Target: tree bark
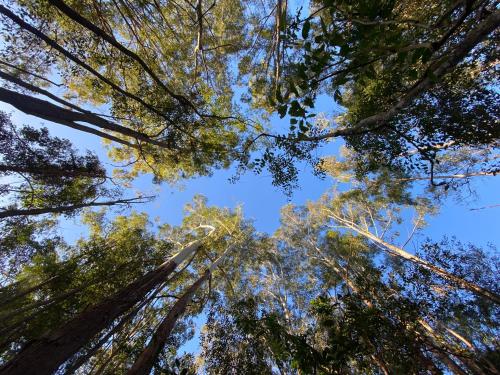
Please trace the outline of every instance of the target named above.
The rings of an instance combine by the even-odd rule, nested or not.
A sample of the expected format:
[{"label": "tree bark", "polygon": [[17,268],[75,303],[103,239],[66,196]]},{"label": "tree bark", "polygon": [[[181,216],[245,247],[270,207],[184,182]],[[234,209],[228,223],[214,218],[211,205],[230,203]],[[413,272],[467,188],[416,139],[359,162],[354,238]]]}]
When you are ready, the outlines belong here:
[{"label": "tree bark", "polygon": [[146,296],[146,294],[165,281],[176,268],[181,263],[192,254],[196,252],[200,245],[200,241],[195,241],[187,246],[176,255],[156,269],[148,273],[108,298],[89,308],[62,326],[26,344],[24,348],[12,359],[0,368],[0,375],[47,375],[55,373],[59,367],[92,339],[96,335],[111,324],[117,318],[125,313]]},{"label": "tree bark", "polygon": [[107,333],[90,349],[83,355],[75,360],[75,362],[68,366],[65,370],[64,374],[69,375],[73,374],[86,362],[103,346],[106,342],[128,322],[132,320],[142,306],[141,304],[126,315]]},{"label": "tree bark", "polygon": [[210,272],[207,270],[196,282],[192,284],[176,302],[168,314],[163,320],[153,335],[148,345],[136,360],[131,368],[127,373],[127,375],[146,375],[150,374],[151,370],[158,355],[163,348],[173,329],[178,319],[184,313],[194,294],[199,288],[210,276]]},{"label": "tree bark", "polygon": [[[129,137],[164,148],[168,148],[167,144],[156,140],[145,134],[107,120],[101,117],[97,114],[86,110],[72,103],[60,98],[45,90],[31,84],[23,81],[17,77],[15,77],[4,72],[0,71],[0,78],[7,80],[33,92],[41,94],[63,105],[73,109],[78,112],[71,111],[65,108],[61,108],[54,105],[50,108],[52,112],[57,109],[65,111],[62,113],[66,116],[67,120],[72,122],[81,121],[94,125],[103,129],[112,131],[123,135]],[[42,100],[43,104],[48,103]],[[27,98],[34,99],[26,95]],[[44,114],[49,113],[46,110]]]},{"label": "tree bark", "polygon": [[140,149],[140,146],[88,126],[79,124],[75,121],[82,121],[91,123],[85,114],[78,113],[64,108],[59,107],[49,102],[12,91],[0,87],[0,101],[10,104],[19,110],[29,115],[35,116],[42,119],[63,125],[104,138],[135,149]]},{"label": "tree bark", "polygon": [[103,172],[97,171],[90,171],[86,169],[79,169],[67,170],[58,167],[54,167],[49,165],[38,168],[0,164],[0,173],[23,173],[41,176],[54,177],[77,177],[100,178],[104,179],[108,177]]}]

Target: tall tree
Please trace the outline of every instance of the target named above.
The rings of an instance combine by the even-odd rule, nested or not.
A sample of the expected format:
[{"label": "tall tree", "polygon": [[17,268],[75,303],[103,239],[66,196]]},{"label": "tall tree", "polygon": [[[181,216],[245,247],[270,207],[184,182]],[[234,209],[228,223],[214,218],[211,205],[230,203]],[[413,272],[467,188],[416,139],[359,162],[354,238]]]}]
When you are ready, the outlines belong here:
[{"label": "tall tree", "polygon": [[[163,1],[141,4],[120,1],[100,4],[75,3],[59,1],[43,2],[21,2],[18,6],[26,12],[21,18],[14,10],[2,6],[0,10],[10,31],[20,31],[15,41],[4,35],[8,71],[2,71],[2,78],[14,85],[54,99],[72,110],[48,104],[52,109],[49,114],[43,106],[27,106],[16,92],[2,91],[2,100],[10,103],[24,111],[58,123],[96,134],[119,143],[112,154],[116,160],[134,161],[132,175],[143,172],[153,172],[158,180],[175,180],[181,177],[209,173],[213,167],[226,167],[235,156],[234,150],[247,130],[247,125],[239,119],[232,101],[232,74],[228,66],[239,51],[246,48],[243,37],[245,30],[245,9],[239,1],[226,0],[212,5],[200,1],[198,6],[182,6]],[[42,89],[39,77],[47,75],[51,68],[60,77],[68,95],[94,106],[109,105],[111,120],[84,109],[67,100],[58,98],[49,90]],[[25,69],[35,65],[34,60],[45,62],[45,68]],[[40,99],[30,97],[25,100],[40,104]],[[32,43],[38,44],[36,52],[28,49]],[[75,121],[83,121],[92,126],[83,126]]]},{"label": "tall tree", "polygon": [[[6,207],[0,212],[0,219],[15,216],[27,216],[48,213],[59,213],[70,215],[85,207],[98,206],[110,206],[145,201],[141,198],[119,199],[120,190],[109,188],[107,183],[109,179],[104,168],[95,154],[89,152],[80,156],[68,140],[52,137],[46,128],[38,129],[27,126],[16,128],[5,113],[0,113],[0,140],[1,152],[0,175],[6,178],[7,183],[1,186],[0,192],[7,203]],[[99,201],[100,198],[108,198],[108,201]]]},{"label": "tall tree", "polygon": [[[269,102],[282,117],[290,116],[289,131],[262,132],[259,138],[269,138],[273,144],[263,143],[265,157],[250,165],[260,170],[265,164],[272,171],[278,170],[283,158],[307,160],[307,147],[315,148],[324,141],[340,137],[364,158],[365,163],[360,165],[369,171],[379,166],[403,167],[406,171],[424,173],[433,184],[439,162],[448,150],[483,149],[491,157],[498,138],[498,94],[490,83],[498,81],[495,72],[495,48],[500,16],[494,1],[442,1],[420,4],[403,1],[339,1],[311,1],[308,15],[296,14],[281,35],[289,57],[276,91],[272,79],[263,85]],[[326,93],[332,100],[333,118],[325,118],[316,113],[314,108],[316,97]],[[481,160],[477,163],[483,172],[494,173],[498,170],[498,162],[482,165]],[[276,183],[287,183],[276,173]],[[277,147],[282,153],[274,152]]]}]

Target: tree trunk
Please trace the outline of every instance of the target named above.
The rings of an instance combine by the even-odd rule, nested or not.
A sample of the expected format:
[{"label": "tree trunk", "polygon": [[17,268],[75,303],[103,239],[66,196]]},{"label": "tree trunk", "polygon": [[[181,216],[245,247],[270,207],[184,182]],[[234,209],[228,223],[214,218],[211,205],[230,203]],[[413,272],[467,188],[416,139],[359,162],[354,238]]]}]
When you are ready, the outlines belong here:
[{"label": "tree trunk", "polygon": [[142,306],[141,304],[126,315],[107,333],[90,349],[83,355],[79,357],[70,365],[66,367],[64,374],[69,375],[73,374],[99,350],[111,337],[136,315]]},{"label": "tree trunk", "polygon": [[92,128],[84,125],[79,124],[67,118],[66,114],[77,113],[54,105],[47,101],[31,97],[27,95],[17,93],[13,91],[2,88],[0,88],[0,101],[10,104],[26,114],[32,115],[49,121],[67,126],[72,128],[78,130],[93,134],[106,139],[134,148],[139,148],[139,146],[114,136]]},{"label": "tree trunk", "polygon": [[478,172],[462,174],[444,175],[433,176],[432,178],[427,176],[419,176],[407,178],[402,178],[395,180],[398,181],[410,181],[427,180],[448,179],[464,179],[472,177],[487,176],[496,176],[498,173],[498,171],[487,172],[485,171],[480,171]]},{"label": "tree trunk", "polygon": [[[467,375],[467,373],[458,366],[453,359],[443,352],[439,351],[436,354],[441,361],[451,370],[453,374],[458,375]],[[440,347],[440,338],[436,334],[433,328],[423,319],[418,320],[420,326],[425,330],[428,339],[432,345],[436,347]]]},{"label": "tree trunk", "polygon": [[233,248],[235,246],[231,244],[218,259],[214,261],[211,265],[197,281],[191,285],[177,301],[163,320],[153,335],[148,345],[138,357],[131,368],[126,375],[146,375],[150,374],[151,370],[158,355],[163,348],[173,329],[178,319],[185,311],[194,294],[205,281],[209,278],[213,271]]},{"label": "tree trunk", "polygon": [[39,283],[20,291],[16,294],[8,296],[4,299],[0,297],[0,301],[3,306],[4,306],[12,301],[13,301],[33,292],[48,284],[59,277],[58,275],[51,277]]},{"label": "tree trunk", "polygon": [[43,166],[43,168],[32,168],[30,167],[0,164],[0,172],[13,173],[23,173],[40,176],[55,177],[78,177],[99,178],[103,179],[107,177],[103,171],[91,171],[87,169],[81,168],[70,170],[66,170],[62,168],[49,165]]},{"label": "tree trunk", "polygon": [[479,286],[462,278],[456,276],[439,267],[432,264],[416,256],[411,254],[396,246],[387,243],[377,236],[354,225],[347,220],[341,218],[335,215],[330,215],[331,218],[345,225],[349,228],[378,244],[387,252],[391,255],[400,257],[404,259],[412,262],[423,268],[428,270],[434,273],[440,277],[461,287],[485,298],[497,304],[500,304],[500,296],[494,292]]},{"label": "tree trunk", "polygon": [[472,292],[485,298],[497,304],[500,304],[500,296],[495,293],[494,292],[481,287],[471,282],[469,282],[448,272],[443,269],[407,252],[400,248],[387,243],[374,235],[370,234],[370,239],[382,245],[386,248],[390,250],[391,253],[410,261],[424,268],[433,272],[442,278]]},{"label": "tree trunk", "polygon": [[0,211],[0,219],[8,217],[19,216],[29,216],[45,214],[52,213],[58,213],[60,214],[76,210],[87,207],[106,206],[111,206],[119,204],[144,203],[136,200],[144,198],[132,198],[130,199],[125,199],[112,201],[100,202],[78,204],[67,206],[50,207],[42,208],[20,209],[12,209]]},{"label": "tree trunk", "polygon": [[132,368],[128,371],[127,375],[146,375],[150,374],[151,370],[158,355],[163,348],[173,329],[179,317],[184,313],[194,294],[199,288],[210,276],[210,272],[207,270],[196,282],[191,285],[181,297],[176,302],[168,314],[163,320],[153,335],[148,345],[143,351],[133,364]]},{"label": "tree trunk", "polygon": [[[4,72],[0,71],[0,77],[26,89],[43,95],[65,106],[76,110],[77,112],[72,111],[66,108],[62,108],[43,100],[15,92],[11,92],[10,97],[6,97],[10,104],[23,111],[30,110],[30,114],[34,114],[38,113],[45,116],[49,116],[49,110],[54,115],[61,113],[68,122],[82,121],[93,125],[103,129],[111,131],[148,143],[161,147],[168,148],[167,144],[153,139],[146,134],[120,125],[105,119],[94,113],[86,110],[47,91],[8,74]],[[48,103],[49,105],[46,110],[34,107],[34,105],[41,103]],[[23,102],[15,101],[16,96],[11,93],[19,95],[27,101],[23,107]],[[25,105],[30,103],[30,109]],[[69,126],[66,122],[61,124]]]},{"label": "tree trunk", "polygon": [[4,6],[0,5],[0,13],[5,15],[17,24],[23,29],[31,33],[46,43],[65,57],[78,65],[108,85],[121,94],[139,103],[153,112],[171,122],[169,118],[161,111],[152,106],[136,95],[128,92],[112,81],[104,76],[96,70],[76,56],[64,48],[55,41],[36,28],[26,22]]},{"label": "tree trunk", "polygon": [[[76,122],[85,122],[109,130],[111,130],[102,126],[103,119],[97,120],[98,116],[85,113],[76,112],[53,104],[47,101],[9,90],[0,87],[0,101],[10,104],[19,110],[27,114],[52,122],[70,127],[74,129],[96,135],[101,137],[135,149],[140,149],[140,145],[134,144],[130,142],[88,126],[82,125]],[[116,128],[111,131],[122,133],[124,131],[118,131]],[[129,133],[124,135],[132,137]],[[133,137],[139,139],[141,138]]]},{"label": "tree trunk", "polygon": [[163,283],[179,264],[192,254],[196,252],[200,245],[200,241],[195,241],[186,247],[176,255],[156,269],[146,274],[105,300],[89,308],[62,326],[28,343],[15,357],[0,368],[0,375],[45,375],[53,374],[67,360],[91,340],[96,335],[108,326],[117,318],[126,312],[142,299],[149,292],[161,283]]}]

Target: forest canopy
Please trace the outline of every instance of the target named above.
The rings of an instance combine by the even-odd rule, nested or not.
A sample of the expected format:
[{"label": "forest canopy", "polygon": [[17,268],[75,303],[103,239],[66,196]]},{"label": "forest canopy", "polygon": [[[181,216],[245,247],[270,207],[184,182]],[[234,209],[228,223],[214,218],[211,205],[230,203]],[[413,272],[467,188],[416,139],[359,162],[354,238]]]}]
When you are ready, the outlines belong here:
[{"label": "forest canopy", "polygon": [[[499,373],[500,263],[495,245],[461,241],[450,226],[440,238],[429,237],[425,226],[449,204],[468,206],[467,195],[479,194],[477,187],[494,186],[500,167],[498,152],[500,129],[498,63],[500,12],[497,2],[489,0],[428,1],[400,0],[309,0],[0,0],[0,374],[7,374],[430,374],[491,375]],[[235,207],[214,206],[200,190],[185,207],[182,218],[153,217],[150,205],[168,198],[161,187],[187,185],[200,178],[214,178],[221,170],[231,177],[219,183],[219,194],[226,194],[225,184],[237,185],[248,176],[265,178],[290,202],[281,209],[278,229],[258,230],[255,219],[245,213],[245,201]],[[307,178],[330,183],[321,197],[298,203],[293,198]],[[84,150],[83,140],[98,140],[96,149]],[[263,203],[260,214],[278,216]],[[257,182],[252,193],[258,197],[262,182]],[[80,234],[67,234],[70,225]]]}]

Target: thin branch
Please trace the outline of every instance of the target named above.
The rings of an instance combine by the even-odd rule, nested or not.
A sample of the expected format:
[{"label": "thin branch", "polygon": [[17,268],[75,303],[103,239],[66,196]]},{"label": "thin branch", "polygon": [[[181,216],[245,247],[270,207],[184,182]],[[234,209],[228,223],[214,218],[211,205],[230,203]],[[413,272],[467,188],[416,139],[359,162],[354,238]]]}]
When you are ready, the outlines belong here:
[{"label": "thin branch", "polygon": [[1,60],[0,59],[0,64],[5,65],[9,67],[29,75],[47,82],[58,87],[62,87],[63,85],[64,84],[59,84],[51,80],[39,75],[35,73],[33,73],[25,69],[9,63],[5,61]]}]

